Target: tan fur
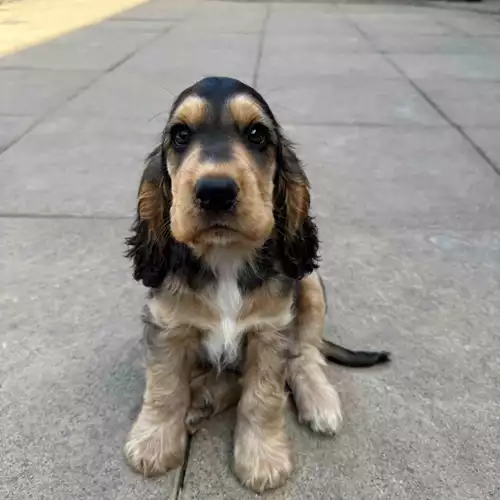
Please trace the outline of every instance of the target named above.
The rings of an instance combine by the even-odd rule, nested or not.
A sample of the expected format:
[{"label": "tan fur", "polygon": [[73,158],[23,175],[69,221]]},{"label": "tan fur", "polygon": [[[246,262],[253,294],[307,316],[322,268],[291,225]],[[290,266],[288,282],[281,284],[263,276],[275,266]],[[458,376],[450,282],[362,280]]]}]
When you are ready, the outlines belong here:
[{"label": "tan fur", "polygon": [[232,121],[234,122],[242,128],[246,127],[254,122],[261,121],[265,123],[269,123],[269,120],[261,108],[250,96],[244,95],[239,95],[232,98],[227,105]]},{"label": "tan fur", "polygon": [[[269,235],[274,225],[272,194],[272,169],[263,169],[253,164],[251,157],[240,145],[236,144],[233,147],[233,159],[223,164],[218,164],[200,160],[200,148],[194,148],[177,172],[172,172],[172,188],[171,231],[176,240],[195,247],[198,252],[203,248],[205,252],[213,246],[229,246],[237,241],[240,246],[246,241],[246,248],[252,249],[262,244]],[[198,207],[193,200],[193,192],[196,182],[203,177],[223,177],[230,177],[236,181],[239,189],[239,196],[236,215],[227,221],[233,231],[215,230],[206,228]]]},{"label": "tan fur", "polygon": [[185,416],[190,404],[190,395],[189,388],[191,369],[196,359],[198,346],[197,333],[190,328],[179,327],[169,330],[161,330],[154,340],[154,346],[149,346],[148,351],[147,378],[142,409],[131,430],[124,447],[124,453],[131,467],[147,476],[151,476],[161,474],[182,464],[184,457],[187,440],[187,431],[185,423]]},{"label": "tan fur", "polygon": [[209,106],[205,100],[197,96],[188,96],[179,106],[176,110],[172,120],[174,122],[186,123],[194,127],[202,122],[207,118]]},{"label": "tan fur", "polygon": [[310,199],[309,190],[305,180],[287,175],[283,174],[280,178],[280,182],[284,185],[282,189],[286,196],[285,203],[288,216],[287,219],[287,230],[291,238],[297,230],[302,224],[309,211]]},{"label": "tan fur", "polygon": [[237,404],[240,398],[241,392],[241,386],[239,382],[239,377],[236,373],[228,371],[220,373],[211,370],[194,377],[191,383],[191,405],[186,417],[186,423],[189,433],[194,434],[205,420],[212,417]]},{"label": "tan fur", "polygon": [[141,185],[137,203],[139,216],[141,220],[145,221],[148,225],[150,238],[154,238],[160,242],[163,240],[165,229],[164,213],[165,199],[163,193],[163,187],[152,182],[146,181]]},{"label": "tan fur", "polygon": [[336,391],[326,377],[323,367],[325,363],[324,359],[320,352],[324,328],[325,306],[323,290],[317,273],[313,273],[301,280],[297,305],[296,334],[296,341],[293,355],[289,362],[289,381],[298,410],[300,420],[308,425],[315,431],[333,435],[341,425],[342,419],[340,400]]},{"label": "tan fur", "polygon": [[243,391],[238,407],[238,414],[235,434],[234,457],[234,471],[243,484],[259,492],[283,485],[293,469],[291,450],[284,426],[284,408],[286,401],[285,387],[286,375],[286,354],[287,350],[286,337],[272,329],[256,331],[249,336],[243,380]]}]

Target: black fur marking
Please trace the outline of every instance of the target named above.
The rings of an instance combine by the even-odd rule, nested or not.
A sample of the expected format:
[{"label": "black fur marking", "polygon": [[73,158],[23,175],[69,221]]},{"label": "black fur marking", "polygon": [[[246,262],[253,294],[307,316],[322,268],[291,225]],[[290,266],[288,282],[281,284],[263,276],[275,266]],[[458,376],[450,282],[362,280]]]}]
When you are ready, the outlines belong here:
[{"label": "black fur marking", "polygon": [[312,216],[308,213],[302,225],[290,240],[287,236],[285,227],[288,215],[286,211],[286,194],[283,190],[283,186],[279,181],[280,176],[291,178],[304,184],[309,188],[309,183],[300,161],[294,152],[292,143],[285,138],[276,122],[279,135],[277,155],[277,168],[275,178],[275,190],[274,215],[277,228],[277,253],[282,265],[284,273],[291,278],[300,279],[317,269],[319,261],[319,242],[316,225]]},{"label": "black fur marking", "polygon": [[375,365],[387,363],[391,361],[391,354],[386,351],[352,351],[327,340],[323,340],[323,345],[321,350],[326,359],[330,361],[343,366],[360,368],[365,367],[370,367]]}]

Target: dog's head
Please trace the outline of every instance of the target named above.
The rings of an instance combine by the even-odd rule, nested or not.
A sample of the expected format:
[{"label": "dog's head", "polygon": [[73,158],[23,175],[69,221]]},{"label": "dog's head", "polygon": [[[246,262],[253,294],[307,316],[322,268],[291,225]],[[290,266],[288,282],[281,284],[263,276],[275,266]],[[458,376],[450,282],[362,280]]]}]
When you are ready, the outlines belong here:
[{"label": "dog's head", "polygon": [[298,279],[316,267],[318,244],[315,226],[309,214],[309,184],[298,159],[266,102],[255,90],[241,82],[230,78],[211,77],[203,79],[182,92],[173,104],[161,143],[149,157],[139,190],[137,220],[133,228],[135,234],[127,240],[130,247],[128,255],[134,259],[136,279],[141,279],[146,286],[158,286],[173,267],[193,264],[207,254],[223,248],[249,256],[265,245],[272,248],[284,274]]}]

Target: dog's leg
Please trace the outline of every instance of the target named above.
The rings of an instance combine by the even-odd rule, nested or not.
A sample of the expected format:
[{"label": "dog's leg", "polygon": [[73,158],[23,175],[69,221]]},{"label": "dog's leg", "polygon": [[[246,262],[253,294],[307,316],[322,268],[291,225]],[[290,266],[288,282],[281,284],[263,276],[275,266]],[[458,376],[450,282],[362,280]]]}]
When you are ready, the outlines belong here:
[{"label": "dog's leg", "polygon": [[326,304],[320,278],[316,272],[301,280],[297,305],[296,342],[293,354],[289,361],[289,384],[292,390],[300,421],[309,425],[312,430],[328,434],[334,434],[340,426],[342,421],[341,403],[337,392],[328,380],[324,371],[325,360],[320,351],[322,344]]},{"label": "dog's leg", "polygon": [[196,332],[188,328],[179,328],[165,332],[152,323],[146,323],[145,336],[147,347],[147,377],[142,409],[130,432],[124,448],[124,452],[128,462],[133,468],[147,476],[158,475],[181,465],[184,459],[187,436],[185,416],[190,404],[190,391],[189,386],[192,367],[196,359],[198,344]]},{"label": "dog's leg", "polygon": [[191,405],[186,416],[186,424],[189,432],[193,434],[198,430],[203,421],[224,411],[229,408],[236,406],[240,398],[241,392],[241,386],[239,383],[239,377],[235,372],[226,371],[219,374],[213,370],[198,376],[191,381]]},{"label": "dog's leg", "polygon": [[243,484],[258,492],[283,485],[293,469],[290,445],[284,427],[284,408],[286,400],[285,386],[286,380],[286,345],[284,339],[275,331],[250,333],[248,340],[244,373],[242,381],[243,391],[238,407],[234,451],[234,469],[237,476]]}]

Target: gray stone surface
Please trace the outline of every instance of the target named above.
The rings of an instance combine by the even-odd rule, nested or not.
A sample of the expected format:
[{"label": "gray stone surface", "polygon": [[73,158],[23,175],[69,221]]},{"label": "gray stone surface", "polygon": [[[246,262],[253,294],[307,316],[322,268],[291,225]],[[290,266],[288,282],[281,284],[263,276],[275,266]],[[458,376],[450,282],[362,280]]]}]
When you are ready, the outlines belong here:
[{"label": "gray stone surface", "polygon": [[446,114],[454,122],[463,126],[479,126],[500,127],[500,85],[496,82],[458,81],[438,81],[426,79],[417,83],[425,92]]},{"label": "gray stone surface", "polygon": [[500,53],[493,54],[390,54],[389,56],[410,78],[417,79],[443,79],[447,78],[456,79],[491,80],[500,80]]},{"label": "gray stone surface", "polygon": [[395,53],[440,54],[471,54],[498,53],[498,48],[494,46],[497,39],[487,39],[473,38],[463,35],[440,36],[428,35],[392,35],[384,33],[379,33],[370,37],[375,47],[384,52]]},{"label": "gray stone surface", "polygon": [[[265,498],[368,500],[497,500],[500,492],[499,416],[500,178],[463,135],[467,135],[500,170],[500,30],[499,20],[459,10],[397,4],[195,1],[154,0],[40,46],[0,59],[0,407],[0,498],[8,500],[129,499],[241,499],[257,497],[241,487],[230,471],[234,413],[216,419],[193,439],[181,492],[179,470],[155,481],[132,474],[122,459],[121,446],[139,406],[143,384],[139,317],[144,291],[134,281],[123,253],[143,160],[158,139],[171,102],[181,90],[203,76],[223,73],[252,83],[254,77],[307,165],[323,251],[322,267],[331,309],[326,334],[352,348],[391,349],[395,361],[384,368],[362,371],[331,366],[328,372],[340,391],[346,414],[345,426],[335,439],[319,438],[298,425],[291,411],[288,420],[297,466],[287,486]],[[397,66],[464,132],[454,129],[398,71]]]},{"label": "gray stone surface", "polygon": [[88,116],[114,118],[127,118],[149,122],[158,119],[165,121],[171,104],[177,94],[203,74],[190,74],[180,75],[179,73],[154,75],[139,72],[127,71],[120,68],[103,76],[93,85],[84,91],[67,105],[64,111],[73,116]]},{"label": "gray stone surface", "polygon": [[176,473],[157,480],[147,480],[129,470],[122,457],[121,449],[127,432],[139,407],[144,382],[143,377],[139,314],[144,294],[131,280],[129,266],[123,258],[123,238],[127,233],[129,221],[109,220],[50,220],[1,218],[0,223],[0,311],[0,391],[0,433],[2,445],[0,496],[3,500],[136,499],[152,500],[165,497],[175,485]]},{"label": "gray stone surface", "polygon": [[59,116],[41,124],[0,156],[0,168],[7,181],[0,184],[0,212],[26,213],[98,215],[133,215],[135,208],[135,198],[145,156],[152,150],[160,136],[161,128],[155,123],[149,124],[127,120],[104,119]]},{"label": "gray stone surface", "polygon": [[268,32],[279,35],[292,35],[296,33],[309,34],[328,34],[341,37],[352,36],[357,34],[357,30],[352,26],[340,15],[330,8],[321,6],[314,6],[310,9],[305,9],[292,5],[281,8],[277,7],[272,9],[267,25]]},{"label": "gray stone surface", "polygon": [[483,129],[485,128],[467,128],[466,132],[485,153],[494,164],[498,172],[500,173],[500,143],[499,138],[500,132],[499,128]]},{"label": "gray stone surface", "polygon": [[27,117],[5,116],[0,116],[0,153],[27,130],[32,124],[35,119]]},{"label": "gray stone surface", "polygon": [[113,17],[116,19],[122,19],[136,21],[151,21],[166,20],[177,21],[182,20],[189,16],[191,13],[201,2],[196,0],[185,0],[182,2],[177,2],[157,0],[152,0],[122,12]]},{"label": "gray stone surface", "polygon": [[440,227],[461,229],[500,228],[500,199],[499,194],[500,180],[467,142],[455,130],[426,128],[290,126],[286,128],[292,140],[298,144],[297,151],[306,163],[313,187],[313,195],[318,213],[330,220],[332,225],[346,222],[377,227],[386,225],[404,228]]},{"label": "gray stone surface", "polygon": [[364,54],[360,53],[344,54],[332,53],[328,50],[304,51],[292,51],[287,54],[283,53],[270,54],[266,51],[263,55],[259,74],[267,78],[275,76],[286,76],[292,79],[299,76],[350,76],[365,79],[373,77],[386,78],[400,78],[399,74],[380,54]]},{"label": "gray stone surface", "polygon": [[255,34],[260,33],[263,28],[267,12],[266,4],[240,3],[211,1],[204,4],[195,9],[192,16],[179,26],[177,32],[187,35],[212,34],[216,35],[225,34]]},{"label": "gray stone surface", "polygon": [[357,14],[349,13],[348,18],[359,27],[360,30],[369,35],[386,34],[413,35],[450,35],[457,32],[451,28],[445,25],[438,20],[434,19],[432,14],[416,12],[417,13],[392,13],[387,11],[383,13],[365,13]]},{"label": "gray stone surface", "polygon": [[462,14],[463,13],[453,16],[449,15],[445,17],[444,22],[460,31],[473,36],[488,36],[492,35],[496,36],[500,36],[500,22],[495,18],[477,15],[472,13]]},{"label": "gray stone surface", "polygon": [[20,52],[0,58],[0,67],[40,69],[91,70],[102,70],[107,69],[135,51],[139,47],[154,37],[156,33],[149,30],[112,30],[89,27],[85,29],[67,34],[38,46],[30,47]]},{"label": "gray stone surface", "polygon": [[259,77],[259,89],[266,97],[280,119],[285,123],[346,124],[382,124],[386,125],[399,124],[403,125],[416,124],[433,126],[446,124],[441,117],[418,93],[411,85],[402,79],[390,80],[375,78],[361,78],[353,76],[343,77],[307,76],[294,78],[274,76]]},{"label": "gray stone surface", "polygon": [[134,73],[191,73],[220,74],[245,73],[252,72],[256,64],[259,44],[259,37],[254,34],[208,34],[204,33],[189,35],[172,31],[132,57],[122,65],[121,69]]},{"label": "gray stone surface", "polygon": [[47,112],[57,107],[92,81],[98,75],[93,71],[60,71],[56,72],[45,70],[0,69],[0,115],[15,115],[42,116]]},{"label": "gray stone surface", "polygon": [[340,36],[335,32],[331,32],[320,34],[313,33],[309,34],[298,34],[276,35],[272,31],[265,39],[263,45],[263,51],[266,56],[275,58],[286,57],[288,53],[292,52],[302,54],[305,58],[313,52],[327,54],[361,52],[359,53],[373,52],[372,46],[360,33],[354,32]]}]

